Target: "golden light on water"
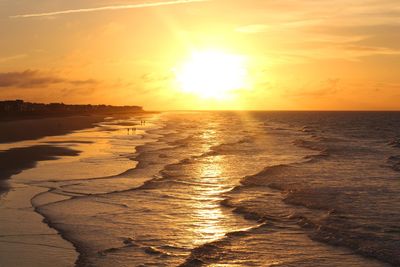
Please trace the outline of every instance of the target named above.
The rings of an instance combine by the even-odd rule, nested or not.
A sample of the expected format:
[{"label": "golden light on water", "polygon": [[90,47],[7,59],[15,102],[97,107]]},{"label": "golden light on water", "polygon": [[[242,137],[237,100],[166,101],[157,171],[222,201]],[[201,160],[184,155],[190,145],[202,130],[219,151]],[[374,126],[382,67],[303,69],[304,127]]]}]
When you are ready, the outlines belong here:
[{"label": "golden light on water", "polygon": [[220,184],[221,177],[223,170],[219,160],[213,157],[203,163],[200,169],[200,178],[203,185],[194,188],[195,190],[193,196],[196,204],[193,207],[193,216],[197,222],[196,226],[193,230],[198,237],[195,241],[196,244],[200,244],[204,243],[204,240],[212,241],[222,237],[227,232],[231,229],[225,225],[226,216],[219,205],[220,198],[220,194],[225,191],[224,186]]},{"label": "golden light on water", "polygon": [[182,64],[176,71],[176,75],[177,81],[182,91],[196,95],[202,98],[209,98],[223,100],[228,98],[232,95],[233,91],[247,87],[248,74],[245,64],[245,57],[239,55],[229,54],[221,51],[206,51],[194,52],[187,61]]}]

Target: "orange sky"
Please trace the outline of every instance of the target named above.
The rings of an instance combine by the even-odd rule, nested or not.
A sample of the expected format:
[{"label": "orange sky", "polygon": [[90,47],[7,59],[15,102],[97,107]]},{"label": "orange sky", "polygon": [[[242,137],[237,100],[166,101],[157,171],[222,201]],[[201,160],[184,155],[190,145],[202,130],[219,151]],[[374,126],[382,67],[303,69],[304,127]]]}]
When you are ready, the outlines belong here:
[{"label": "orange sky", "polygon": [[[387,110],[400,109],[400,5],[398,0],[279,0],[220,0],[198,1],[86,0],[54,0],[26,1],[2,0],[0,4],[0,99],[20,99],[43,102],[130,104],[142,105],[147,109],[217,109],[340,110]],[[194,51],[205,51],[210,49],[245,57],[247,74],[251,84],[246,88],[235,90],[229,99],[209,99],[182,91],[177,84],[174,70],[186,61]]]}]

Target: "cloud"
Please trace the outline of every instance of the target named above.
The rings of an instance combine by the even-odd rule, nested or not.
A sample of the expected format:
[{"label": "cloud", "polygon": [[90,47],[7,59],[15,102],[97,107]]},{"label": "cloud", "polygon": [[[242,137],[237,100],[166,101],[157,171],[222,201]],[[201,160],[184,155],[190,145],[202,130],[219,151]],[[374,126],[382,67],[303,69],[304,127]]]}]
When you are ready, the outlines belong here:
[{"label": "cloud", "polygon": [[58,84],[68,84],[76,86],[81,86],[91,84],[95,84],[99,82],[91,79],[85,80],[72,80],[59,77],[55,75],[42,73],[36,70],[26,70],[21,72],[8,72],[0,73],[0,88],[13,87],[24,88],[28,88],[47,87],[51,85]]},{"label": "cloud", "polygon": [[185,4],[199,2],[204,2],[212,0],[175,0],[173,1],[166,1],[146,3],[135,4],[125,5],[118,5],[108,6],[89,8],[75,9],[56,11],[40,13],[35,13],[18,15],[10,16],[10,18],[22,18],[43,17],[68,14],[79,13],[84,13],[111,10],[135,9],[141,8],[145,8],[161,6],[172,5]]},{"label": "cloud", "polygon": [[8,57],[0,58],[0,63],[4,63],[15,60],[21,59],[27,57],[27,55],[25,54],[20,54],[18,55],[10,56]]},{"label": "cloud", "polygon": [[233,30],[241,34],[254,35],[249,37],[257,41],[263,42],[263,50],[270,54],[292,54],[313,60],[336,59],[350,61],[358,61],[365,57],[373,56],[400,55],[400,26],[399,22],[400,10],[397,0],[380,0],[352,1],[350,5],[347,0],[323,1],[306,0],[298,1],[289,0],[273,1],[264,1],[260,0],[257,8],[261,12],[253,12],[252,17],[243,23],[238,23]]}]

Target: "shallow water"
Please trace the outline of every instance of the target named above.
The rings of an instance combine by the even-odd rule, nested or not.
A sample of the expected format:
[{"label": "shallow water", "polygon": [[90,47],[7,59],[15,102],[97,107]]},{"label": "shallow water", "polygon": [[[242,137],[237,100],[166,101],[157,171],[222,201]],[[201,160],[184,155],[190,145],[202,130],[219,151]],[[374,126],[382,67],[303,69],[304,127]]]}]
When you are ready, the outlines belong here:
[{"label": "shallow water", "polygon": [[[73,173],[63,177],[63,171],[52,180],[42,179],[39,184],[52,188],[50,194],[64,196],[56,201],[44,201],[37,197],[33,201],[39,213],[46,217],[50,225],[62,233],[63,237],[74,244],[80,253],[77,265],[82,266],[267,266],[383,266],[400,264],[400,209],[398,205],[400,198],[399,146],[400,138],[400,113],[234,112],[184,112],[178,113],[166,113],[149,119],[149,126],[141,136],[141,143],[117,131],[107,138],[108,149],[115,150],[114,157],[96,157],[96,153],[91,154],[90,160],[100,166],[111,160],[130,160],[132,167],[118,175],[98,177],[96,170],[84,169],[80,178],[73,178]],[[125,122],[109,125],[115,127]]]}]

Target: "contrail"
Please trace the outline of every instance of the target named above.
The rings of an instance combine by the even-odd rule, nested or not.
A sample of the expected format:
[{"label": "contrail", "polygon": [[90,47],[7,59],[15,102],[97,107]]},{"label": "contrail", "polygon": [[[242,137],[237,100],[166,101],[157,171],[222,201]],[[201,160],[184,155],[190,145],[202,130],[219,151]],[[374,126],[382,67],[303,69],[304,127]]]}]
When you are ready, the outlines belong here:
[{"label": "contrail", "polygon": [[90,8],[76,9],[57,11],[41,13],[26,14],[10,16],[10,18],[26,18],[39,17],[59,15],[78,13],[96,12],[97,11],[112,10],[133,9],[153,7],[171,5],[185,4],[190,3],[212,1],[210,0],[177,0],[173,1],[154,2],[135,4],[125,5],[121,5],[107,6]]}]

